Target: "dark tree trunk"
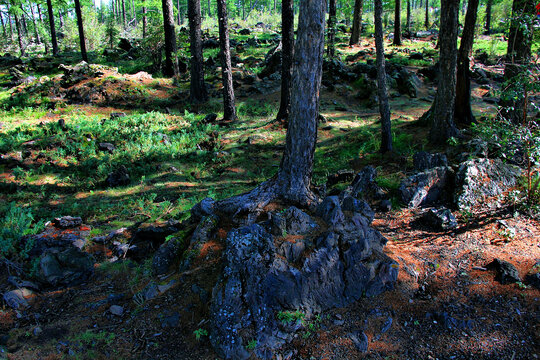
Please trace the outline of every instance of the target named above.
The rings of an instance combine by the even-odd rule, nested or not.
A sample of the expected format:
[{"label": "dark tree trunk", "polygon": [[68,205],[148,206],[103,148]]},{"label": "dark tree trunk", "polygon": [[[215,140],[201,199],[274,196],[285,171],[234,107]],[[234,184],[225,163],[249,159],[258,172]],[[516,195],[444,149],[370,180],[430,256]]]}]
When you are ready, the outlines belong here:
[{"label": "dark tree trunk", "polygon": [[291,80],[292,62],[294,51],[294,23],[293,0],[282,0],[282,60],[281,83],[281,101],[279,110],[276,118],[277,120],[286,122],[289,116],[291,96]]},{"label": "dark tree trunk", "polygon": [[237,214],[257,211],[273,200],[280,199],[302,206],[313,206],[317,199],[310,189],[313,164],[313,159],[317,134],[317,121],[319,113],[319,94],[322,71],[324,44],[325,1],[301,0],[297,38],[295,45],[290,119],[286,137],[285,151],[278,172],[274,177],[260,185],[251,192],[218,202],[218,207],[222,212]]},{"label": "dark tree trunk", "polygon": [[[430,25],[429,20],[429,0],[425,0],[425,22],[424,24],[426,29],[429,29]],[[442,28],[442,24],[441,22],[441,26]],[[442,4],[441,7],[442,9]],[[443,1],[445,0],[441,0]]]},{"label": "dark tree trunk", "polygon": [[406,28],[407,36],[411,37],[411,28],[410,30],[411,22],[411,0],[407,0],[407,13]]},{"label": "dark tree trunk", "polygon": [[39,34],[37,26],[35,19],[35,16],[33,8],[33,5],[30,1],[29,5],[32,19],[32,21],[34,28],[34,32],[37,44],[41,44],[41,40]]},{"label": "dark tree trunk", "polygon": [[136,19],[136,15],[135,8],[134,0],[131,0],[131,10],[132,22],[133,20],[135,25],[137,23]]},{"label": "dark tree trunk", "polygon": [[382,19],[383,7],[382,0],[375,0],[375,10],[374,16],[375,30],[376,60],[379,104],[379,109],[381,117],[381,146],[380,150],[383,154],[392,150],[392,141],[391,126],[386,79],[383,36]]},{"label": "dark tree trunk", "polygon": [[24,56],[25,56],[25,51],[23,42],[22,38],[22,34],[21,25],[18,17],[17,14],[14,14],[15,25],[17,30],[18,40],[20,51],[21,57]]},{"label": "dark tree trunk", "polygon": [[423,115],[420,121],[424,120],[432,124],[429,136],[430,143],[435,144],[445,144],[449,138],[460,135],[454,123],[454,113],[456,82],[457,53],[456,49],[457,45],[459,4],[459,0],[442,0],[441,7],[441,22],[439,38],[440,46],[440,74],[436,96],[433,104],[426,114]]},{"label": "dark tree trunk", "polygon": [[147,10],[145,6],[145,0],[142,0],[142,5],[143,3],[142,10],[142,27],[143,35],[142,33],[143,38],[146,38],[147,28]]},{"label": "dark tree trunk", "polygon": [[22,25],[23,33],[24,35],[28,35],[28,30],[25,16],[24,10],[21,3],[20,8],[22,11],[21,12],[20,21]]},{"label": "dark tree trunk", "polygon": [[363,4],[363,0],[355,0],[354,10],[353,17],[353,24],[351,36],[349,44],[350,46],[355,45],[359,43],[360,35],[362,31],[362,22]]},{"label": "dark tree trunk", "polygon": [[207,0],[208,12],[208,16],[209,18],[212,17],[211,8],[211,1],[209,0]]},{"label": "dark tree trunk", "polygon": [[121,0],[121,8],[122,16],[123,26],[125,29],[126,25],[126,13],[125,0]]},{"label": "dark tree trunk", "polygon": [[181,25],[181,13],[180,0],[177,0],[177,24],[180,25]]},{"label": "dark tree trunk", "polygon": [[235,99],[231,67],[231,60],[229,40],[227,9],[226,0],[217,0],[217,10],[219,26],[219,30],[221,53],[223,91],[224,109],[224,120],[236,120]]},{"label": "dark tree trunk", "polygon": [[59,9],[58,13],[59,19],[59,28],[62,29],[63,29],[64,25],[64,22],[62,13]]},{"label": "dark tree trunk", "polygon": [[84,30],[83,22],[82,13],[79,0],[75,0],[75,8],[77,20],[79,36],[80,40],[81,55],[83,60],[87,62],[88,62],[88,58],[86,48]]},{"label": "dark tree trunk", "polygon": [[477,18],[477,11],[480,0],[468,0],[467,11],[458,54],[456,88],[456,93],[455,112],[454,116],[457,124],[469,125],[475,121],[471,107],[471,92],[470,81],[469,58],[471,54],[474,40],[475,27]]},{"label": "dark tree trunk", "polygon": [[485,34],[489,35],[490,33],[491,35],[491,18],[492,10],[493,0],[487,0],[486,8],[485,21]]},{"label": "dark tree trunk", "polygon": [[0,10],[0,21],[2,26],[3,34],[4,38],[6,38],[7,34],[6,26],[4,21],[3,14]]},{"label": "dark tree trunk", "polygon": [[9,2],[6,3],[7,15],[10,32],[10,40],[13,41],[13,30],[12,21],[9,10],[10,9],[9,4]]},{"label": "dark tree trunk", "polygon": [[188,14],[190,33],[191,66],[190,101],[196,104],[207,101],[208,96],[204,80],[204,72],[202,48],[201,27],[201,15],[200,0],[188,0]]},{"label": "dark tree trunk", "polygon": [[401,0],[395,0],[395,9],[394,30],[394,35],[393,44],[398,46],[402,44],[401,27]]},{"label": "dark tree trunk", "polygon": [[327,52],[327,57],[333,58],[335,54],[335,43],[336,21],[336,0],[329,0],[329,10],[328,27],[327,31],[328,35]]},{"label": "dark tree trunk", "polygon": [[532,0],[514,0],[512,8],[512,17],[508,39],[508,43],[504,75],[504,79],[512,90],[518,96],[501,101],[503,108],[502,115],[516,124],[520,124],[524,122],[524,117],[526,113],[526,93],[524,79],[518,79],[525,71],[530,62],[531,56],[531,50],[534,28],[534,21],[532,15],[535,10],[535,2]]},{"label": "dark tree trunk", "polygon": [[52,1],[51,0],[47,0],[47,8],[48,12],[50,29],[52,46],[53,54],[54,56],[58,55],[58,46],[55,27],[54,16],[52,5]]},{"label": "dark tree trunk", "polygon": [[177,56],[176,51],[177,53],[174,22],[173,7],[172,0],[162,0],[163,16],[164,22],[165,52],[166,60],[165,65],[165,69],[164,73],[168,76],[177,76],[179,72]]}]

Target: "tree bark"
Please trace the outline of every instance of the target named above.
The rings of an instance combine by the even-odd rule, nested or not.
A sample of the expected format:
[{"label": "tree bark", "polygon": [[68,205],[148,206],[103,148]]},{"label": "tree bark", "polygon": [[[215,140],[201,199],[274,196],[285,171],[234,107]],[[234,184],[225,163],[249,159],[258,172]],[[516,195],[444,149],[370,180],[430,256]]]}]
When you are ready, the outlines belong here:
[{"label": "tree bark", "polygon": [[525,121],[526,109],[526,79],[519,79],[525,71],[531,60],[531,51],[534,29],[534,19],[532,15],[535,11],[535,4],[533,0],[514,0],[512,8],[512,17],[508,39],[508,43],[504,74],[504,79],[509,89],[518,95],[500,102],[503,107],[502,115],[516,124],[521,124]]},{"label": "tree bark", "polygon": [[[401,27],[401,0],[395,0],[395,9],[394,30],[394,34],[393,45],[395,45],[399,46],[402,44]],[[381,14],[382,16],[382,12],[381,10]]]},{"label": "tree bark", "polygon": [[383,36],[382,19],[383,7],[382,0],[375,0],[375,10],[374,16],[375,30],[376,60],[379,104],[379,110],[381,117],[381,145],[380,152],[384,153],[392,151],[392,141],[391,126],[386,79]]},{"label": "tree bark", "polygon": [[255,212],[274,200],[281,199],[297,205],[306,207],[313,206],[317,199],[310,189],[317,132],[317,122],[319,111],[319,94],[322,72],[324,42],[325,2],[320,0],[301,0],[297,37],[295,45],[290,119],[286,137],[285,151],[277,174],[271,179],[266,181],[249,193],[237,196],[218,202],[218,209],[223,212],[236,215],[248,212]]},{"label": "tree bark", "polygon": [[491,18],[492,10],[493,0],[487,0],[486,8],[485,21],[485,34],[487,35],[491,34]]},{"label": "tree bark", "polygon": [[429,141],[433,144],[445,144],[449,138],[460,135],[454,123],[454,113],[456,82],[457,48],[459,0],[442,0],[441,7],[441,22],[439,38],[440,48],[440,74],[436,96],[433,105],[423,117],[427,118],[428,122],[432,124],[429,135]]},{"label": "tree bark", "polygon": [[0,10],[0,20],[2,27],[4,39],[7,35],[6,26],[4,21],[3,14]]},{"label": "tree bark", "polygon": [[407,12],[406,29],[407,35],[410,39],[411,35],[411,28],[410,30],[411,22],[411,0],[407,0]]},{"label": "tree bark", "polygon": [[218,17],[221,55],[223,91],[224,109],[224,120],[236,120],[235,99],[231,67],[231,60],[228,25],[227,8],[226,0],[217,0],[217,13]]},{"label": "tree bark", "polygon": [[202,48],[201,27],[201,15],[200,0],[188,0],[188,13],[190,33],[191,66],[190,100],[193,103],[197,104],[207,101],[208,96],[204,80],[204,72]]},{"label": "tree bark", "polygon": [[88,62],[88,58],[86,48],[84,30],[82,14],[81,8],[79,0],[75,0],[75,8],[77,20],[79,36],[80,40],[81,55],[83,60],[87,62]]},{"label": "tree bark", "polygon": [[142,23],[143,29],[142,27],[143,34],[142,32],[143,39],[146,38],[147,28],[147,10],[145,6],[145,0],[142,0]]},{"label": "tree bark", "polygon": [[327,31],[328,35],[327,50],[327,55],[329,58],[333,58],[335,54],[335,43],[336,21],[336,0],[329,0],[329,8],[328,27]]},{"label": "tree bark", "polygon": [[353,17],[353,24],[351,36],[349,43],[350,47],[359,43],[360,35],[362,31],[362,22],[363,4],[363,0],[355,0],[354,10]]},{"label": "tree bark", "polygon": [[9,4],[9,2],[7,2],[6,5],[7,11],[7,15],[10,32],[10,40],[12,43],[13,39],[13,30],[12,21],[9,10],[10,9]]},{"label": "tree bark", "polygon": [[64,22],[62,13],[59,9],[58,13],[59,19],[59,27],[61,30],[64,26]]},{"label": "tree bark", "polygon": [[468,125],[472,124],[475,120],[471,108],[471,93],[469,59],[472,51],[479,0],[468,0],[467,11],[458,54],[456,88],[456,93],[455,112],[454,116],[457,124]]},{"label": "tree bark", "polygon": [[294,23],[293,0],[282,0],[282,59],[281,82],[281,98],[280,107],[277,115],[276,120],[286,122],[289,116],[290,109],[291,93],[292,62],[294,51]]},{"label": "tree bark", "polygon": [[21,26],[18,15],[16,14],[17,13],[13,14],[18,37],[18,41],[20,50],[21,57],[25,56],[25,50],[22,38],[22,33]]},{"label": "tree bark", "polygon": [[179,73],[176,42],[174,23],[173,7],[172,0],[162,0],[163,16],[164,26],[165,48],[165,55],[166,59],[164,72],[166,76],[177,76]]},{"label": "tree bark", "polygon": [[122,15],[123,27],[126,28],[126,13],[125,0],[121,0],[121,7]]},{"label": "tree bark", "polygon": [[208,10],[208,17],[210,18],[212,17],[211,8],[211,1],[209,0],[207,0]]},{"label": "tree bark", "polygon": [[[430,25],[429,20],[429,0],[425,0],[425,23],[424,23],[426,30],[429,29]],[[442,4],[441,7],[442,9]],[[443,1],[445,0],[441,0]]]},{"label": "tree bark", "polygon": [[54,12],[53,14],[52,2],[51,0],[47,0],[47,8],[48,12],[50,29],[52,46],[53,54],[54,56],[58,55],[58,46],[55,27]]},{"label": "tree bark", "polygon": [[32,19],[32,21],[34,28],[34,32],[37,44],[41,44],[41,40],[39,34],[37,26],[35,19],[35,16],[32,3],[30,1],[29,5]]},{"label": "tree bark", "polygon": [[181,13],[180,0],[177,0],[177,24],[180,25],[181,25]]}]

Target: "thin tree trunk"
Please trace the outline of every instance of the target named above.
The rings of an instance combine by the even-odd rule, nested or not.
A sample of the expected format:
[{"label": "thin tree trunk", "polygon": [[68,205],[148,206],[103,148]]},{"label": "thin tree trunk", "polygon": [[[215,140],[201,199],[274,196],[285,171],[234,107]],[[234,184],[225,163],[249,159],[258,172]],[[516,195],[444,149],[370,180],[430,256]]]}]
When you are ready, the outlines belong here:
[{"label": "thin tree trunk", "polygon": [[25,56],[25,51],[23,43],[22,36],[21,25],[18,17],[17,14],[14,14],[14,18],[18,36],[18,40],[20,51],[21,57]]},{"label": "thin tree trunk", "polygon": [[22,5],[21,3],[20,7],[22,11],[21,13],[20,20],[20,21],[22,25],[23,33],[24,35],[28,35],[28,29],[26,21],[25,16],[24,17],[25,13]]},{"label": "thin tree trunk", "polygon": [[[424,23],[426,30],[429,29],[430,25],[429,20],[429,0],[425,0],[425,23]],[[445,0],[441,0],[443,1]],[[441,6],[442,8],[442,5]]]},{"label": "thin tree trunk", "polygon": [[382,0],[375,0],[375,11],[374,15],[375,31],[376,58],[378,91],[379,103],[379,110],[381,117],[381,146],[380,150],[383,154],[392,150],[392,140],[390,114],[388,99],[388,94],[386,80],[384,49],[382,18],[383,9]]},{"label": "thin tree trunk", "polygon": [[219,26],[219,30],[221,53],[223,91],[224,111],[223,120],[236,120],[235,97],[233,85],[229,39],[229,34],[227,20],[227,7],[226,0],[217,0],[217,11]]},{"label": "thin tree trunk", "polygon": [[479,0],[468,0],[467,11],[458,54],[456,88],[456,93],[455,112],[454,116],[457,124],[469,125],[475,121],[471,107],[471,93],[469,59],[472,51]]},{"label": "thin tree trunk", "polygon": [[51,0],[47,0],[47,8],[49,19],[50,30],[53,53],[54,56],[58,55],[58,46],[55,27],[54,16],[52,5],[52,1]]},{"label": "thin tree trunk", "polygon": [[137,23],[136,18],[135,5],[134,0],[131,0],[131,11],[132,19],[134,22],[135,25]]},{"label": "thin tree trunk", "polygon": [[335,43],[336,21],[336,0],[329,0],[329,9],[328,28],[327,33],[328,33],[327,56],[333,59],[335,52]]},{"label": "thin tree trunk", "polygon": [[181,25],[181,13],[180,0],[177,0],[177,24],[180,25]]},{"label": "thin tree trunk", "polygon": [[211,0],[207,0],[208,12],[208,17],[210,18],[212,17],[211,8]]},{"label": "thin tree trunk", "polygon": [[6,38],[7,34],[6,26],[4,22],[3,14],[0,10],[0,19],[2,27],[3,33],[4,38]]},{"label": "thin tree trunk", "polygon": [[286,122],[289,116],[291,100],[292,62],[294,51],[294,23],[293,0],[282,0],[282,59],[281,82],[281,94],[280,107],[275,120]]},{"label": "thin tree trunk", "polygon": [[59,9],[58,13],[59,17],[59,29],[63,29],[64,25],[64,22],[62,13]]},{"label": "thin tree trunk", "polygon": [[204,72],[202,48],[201,27],[201,15],[200,0],[188,0],[188,14],[190,33],[191,68],[190,99],[192,103],[198,104],[207,101],[208,96],[204,79]]},{"label": "thin tree trunk", "polygon": [[162,0],[164,26],[165,48],[165,54],[166,60],[164,73],[168,76],[178,76],[179,72],[177,53],[176,41],[174,24],[174,20],[173,7],[172,0]]},{"label": "thin tree trunk", "polygon": [[35,36],[37,44],[41,44],[41,40],[39,34],[37,26],[35,19],[35,15],[33,10],[33,6],[31,2],[29,4],[32,20],[33,23]]},{"label": "thin tree trunk", "polygon": [[147,26],[147,15],[146,17],[147,10],[145,6],[145,0],[142,0],[142,16],[143,28],[143,35],[142,33],[143,38],[146,38]]},{"label": "thin tree trunk", "polygon": [[489,35],[490,33],[491,35],[491,18],[492,10],[493,0],[487,0],[486,8],[485,21],[485,34]]},{"label": "thin tree trunk", "polygon": [[88,58],[86,48],[84,30],[83,22],[82,13],[79,0],[75,0],[75,8],[77,20],[79,34],[82,59],[87,62],[88,62]]},{"label": "thin tree trunk", "polygon": [[362,22],[363,4],[363,0],[355,0],[353,19],[353,23],[352,32],[349,44],[350,46],[358,44],[362,30]]},{"label": "thin tree trunk", "polygon": [[501,101],[503,108],[502,115],[516,124],[521,124],[525,121],[526,113],[526,100],[527,96],[523,79],[518,80],[521,75],[526,71],[531,58],[531,50],[534,28],[534,21],[530,14],[533,14],[535,9],[535,2],[532,0],[514,0],[512,8],[512,17],[508,39],[508,43],[504,74],[504,80],[517,96]]},{"label": "thin tree trunk", "polygon": [[401,0],[395,0],[395,9],[394,30],[394,34],[393,45],[395,45],[399,46],[402,44],[401,27]]},{"label": "thin tree trunk", "polygon": [[407,35],[410,39],[411,35],[411,0],[407,0],[407,12],[406,29]]},{"label": "thin tree trunk", "polygon": [[433,144],[445,144],[449,138],[460,135],[455,125],[454,120],[455,93],[456,89],[457,44],[458,26],[459,0],[443,0],[441,6],[441,22],[439,38],[440,46],[440,73],[436,97],[432,106],[423,117],[429,121],[427,122],[432,124],[429,135],[429,141]]},{"label": "thin tree trunk", "polygon": [[6,3],[7,13],[8,21],[10,32],[10,40],[12,43],[13,39],[13,30],[12,21],[9,10],[10,9],[9,4],[9,2]]},{"label": "thin tree trunk", "polygon": [[122,15],[123,27],[126,28],[126,13],[125,0],[121,0],[121,7]]},{"label": "thin tree trunk", "polygon": [[322,71],[324,44],[325,1],[300,0],[300,9],[299,22],[295,46],[290,119],[286,137],[285,151],[277,174],[272,178],[264,182],[251,192],[218,202],[217,206],[220,211],[235,215],[256,212],[273,200],[280,199],[301,206],[313,206],[316,202],[316,197],[310,189],[313,166],[313,159],[317,134],[317,121],[319,113],[319,95]]}]

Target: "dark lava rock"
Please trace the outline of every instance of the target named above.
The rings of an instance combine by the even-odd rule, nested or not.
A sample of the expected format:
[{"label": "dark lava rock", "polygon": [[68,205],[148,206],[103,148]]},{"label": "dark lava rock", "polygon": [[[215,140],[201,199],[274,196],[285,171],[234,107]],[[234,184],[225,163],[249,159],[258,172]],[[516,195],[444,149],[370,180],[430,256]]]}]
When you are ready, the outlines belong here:
[{"label": "dark lava rock", "polygon": [[448,230],[453,229],[457,227],[457,220],[450,210],[444,207],[442,208],[434,209],[430,209],[423,214],[420,221],[437,230]]},{"label": "dark lava rock", "polygon": [[111,120],[119,118],[126,117],[127,115],[126,113],[122,112],[113,112],[110,114],[110,118]]},{"label": "dark lava rock", "polygon": [[365,197],[370,195],[372,193],[376,193],[379,191],[379,187],[375,181],[377,174],[376,169],[371,166],[366,166],[358,173],[351,184],[352,189],[352,193],[354,197],[363,196]]},{"label": "dark lava rock", "polygon": [[87,280],[93,274],[94,268],[94,262],[91,256],[75,247],[71,247],[64,250],[51,249],[41,256],[39,263],[39,270],[36,276],[39,281],[47,285],[55,287],[60,286],[72,286],[80,284]]},{"label": "dark lava rock", "polygon": [[251,31],[249,29],[245,28],[243,30],[242,28],[239,32],[240,35],[250,35],[251,33]]},{"label": "dark lava rock", "polygon": [[209,197],[204,199],[195,205],[190,211],[191,215],[191,219],[194,221],[200,221],[203,217],[211,215],[213,215],[215,210],[215,200]]},{"label": "dark lava rock", "polygon": [[437,167],[444,167],[448,166],[448,162],[447,158],[445,154],[439,153],[432,154],[425,151],[421,151],[413,154],[413,159],[414,169],[419,171],[423,171],[431,169]]},{"label": "dark lava rock", "polygon": [[419,207],[431,206],[444,201],[451,192],[453,173],[451,168],[447,167],[438,167],[411,176],[402,181],[398,190],[401,196],[402,201],[410,208]]},{"label": "dark lava rock", "polygon": [[357,332],[349,333],[348,336],[351,340],[355,346],[357,350],[361,353],[364,353],[368,351],[368,346],[369,342],[367,337],[365,333],[363,331],[359,331]]},{"label": "dark lava rock", "polygon": [[308,233],[318,227],[317,223],[306,213],[293,206],[281,212],[276,212],[270,213],[270,219],[268,223],[270,232],[274,235],[278,236],[291,235],[303,235]]},{"label": "dark lava rock", "polygon": [[126,167],[122,164],[121,166],[112,172],[107,176],[106,183],[109,187],[114,187],[121,186],[129,184],[130,180],[130,176],[128,171]]},{"label": "dark lava rock", "polygon": [[3,299],[6,304],[10,307],[16,310],[21,310],[29,307],[30,305],[27,299],[33,295],[33,293],[31,290],[24,288],[14,290],[5,292],[3,295]]},{"label": "dark lava rock", "polygon": [[[250,355],[245,348],[244,339],[256,339],[255,356],[270,359],[274,349],[291,340],[296,327],[287,327],[276,320],[276,313],[285,310],[300,310],[308,317],[317,312],[349,304],[362,296],[373,296],[393,286],[397,278],[398,265],[381,252],[386,241],[377,231],[370,227],[367,219],[357,213],[349,218],[344,218],[333,234],[327,234],[327,239],[334,237],[336,241],[319,241],[320,247],[307,255],[299,269],[280,256],[275,246],[273,236],[257,224],[230,231],[226,241],[224,272],[214,288],[210,310],[212,333],[210,339],[218,354],[228,359],[247,359]],[[291,247],[291,259],[297,259],[296,250]],[[325,202],[335,205],[337,197]]]},{"label": "dark lava rock", "polygon": [[214,124],[218,116],[218,115],[214,113],[209,113],[211,114],[206,115],[202,121],[205,124]]},{"label": "dark lava rock", "polygon": [[451,316],[446,312],[435,312],[431,313],[426,313],[426,319],[431,320],[435,320],[444,327],[448,329],[454,328],[463,330],[472,328],[473,323],[472,320],[463,320],[457,319]]},{"label": "dark lava rock", "polygon": [[155,253],[152,260],[152,270],[154,275],[162,275],[167,273],[172,265],[186,249],[189,244],[187,237],[191,234],[190,229],[185,229],[174,235],[166,243],[163,243]]},{"label": "dark lava rock", "polygon": [[438,61],[437,63],[431,66],[420,69],[418,72],[420,74],[426,78],[431,81],[433,81],[437,80],[440,73],[440,67]]},{"label": "dark lava rock", "polygon": [[353,180],[355,176],[355,174],[353,170],[339,170],[339,171],[335,173],[328,176],[326,186],[330,187],[336,184],[345,182],[349,182]]},{"label": "dark lava rock", "polygon": [[131,50],[133,47],[133,46],[129,39],[124,38],[120,38],[118,46],[121,49],[127,52]]},{"label": "dark lava rock", "polygon": [[496,275],[495,279],[502,284],[508,284],[522,281],[518,272],[514,265],[506,261],[495,258],[492,262],[487,265],[486,268],[496,270]]},{"label": "dark lava rock", "polygon": [[82,223],[82,219],[80,217],[64,216],[62,217],[53,219],[53,225],[58,228],[63,229],[78,227],[83,224]]},{"label": "dark lava rock", "polygon": [[330,196],[325,198],[321,204],[317,208],[317,216],[321,217],[328,225],[328,226],[333,227],[342,224],[345,218],[344,214],[343,214],[338,196]]},{"label": "dark lava rock", "polygon": [[415,73],[410,71],[403,67],[399,72],[396,81],[397,88],[400,94],[408,95],[412,98],[417,98],[418,89],[421,84],[420,80]]},{"label": "dark lava rock", "polygon": [[213,37],[203,41],[202,44],[203,49],[212,49],[219,48],[219,42],[217,38]]},{"label": "dark lava rock", "polygon": [[357,199],[351,196],[345,196],[341,203],[341,207],[343,211],[347,211],[359,213],[368,219],[370,223],[374,220],[375,213],[370,206],[366,201]]},{"label": "dark lava rock", "polygon": [[263,79],[270,76],[270,75],[275,73],[281,69],[281,61],[282,45],[281,41],[278,45],[273,48],[265,55],[265,59],[262,65],[263,69],[258,74],[259,78]]},{"label": "dark lava rock", "polygon": [[113,144],[109,143],[99,143],[98,146],[98,150],[103,151],[104,151],[108,152],[112,154],[116,148],[115,147]]},{"label": "dark lava rock", "polygon": [[415,53],[411,53],[409,56],[409,59],[414,60],[422,60],[424,59],[424,55],[422,53],[416,52]]},{"label": "dark lava rock", "polygon": [[492,198],[502,194],[506,191],[517,185],[521,173],[520,169],[514,166],[503,163],[500,159],[493,160],[492,159],[475,159],[463,162],[460,166],[456,176],[456,188],[455,201],[459,209],[465,209],[473,207],[481,203],[490,205],[494,203]]}]

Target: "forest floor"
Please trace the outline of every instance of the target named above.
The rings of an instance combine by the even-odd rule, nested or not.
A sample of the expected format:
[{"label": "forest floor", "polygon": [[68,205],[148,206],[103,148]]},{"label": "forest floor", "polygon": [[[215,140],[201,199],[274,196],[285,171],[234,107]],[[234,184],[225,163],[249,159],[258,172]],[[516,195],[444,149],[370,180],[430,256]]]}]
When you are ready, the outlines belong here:
[{"label": "forest floor", "polygon": [[[361,299],[348,307],[328,311],[304,322],[293,342],[284,348],[276,359],[537,359],[540,340],[540,291],[522,283],[502,285],[486,265],[496,258],[515,264],[522,279],[530,272],[540,272],[540,223],[505,206],[494,212],[470,215],[455,213],[459,220],[458,229],[439,233],[418,223],[419,211],[401,208],[396,190],[401,179],[412,169],[411,155],[418,150],[434,150],[425,143],[427,130],[414,122],[430,105],[435,93],[434,83],[424,79],[415,99],[391,90],[391,104],[396,156],[388,158],[377,154],[379,128],[377,107],[358,102],[353,85],[337,83],[334,90],[324,89],[321,95],[321,112],[327,121],[320,124],[313,182],[323,184],[329,175],[341,169],[358,170],[367,165],[378,167],[378,183],[392,197],[392,211],[377,214],[373,224],[389,241],[384,251],[401,265],[396,287],[378,297]],[[72,230],[87,239],[141,222],[151,223],[184,218],[191,207],[206,196],[224,198],[246,190],[275,173],[280,160],[286,130],[273,122],[280,95],[272,90],[262,94],[248,93],[249,83],[240,78],[237,103],[240,121],[225,126],[205,123],[205,114],[220,111],[218,78],[209,81],[214,98],[203,110],[186,107],[187,80],[181,80],[177,87],[168,79],[154,79],[146,73],[124,74],[105,68],[102,74],[61,90],[62,94],[100,95],[87,104],[61,100],[52,109],[24,107],[4,111],[0,129],[0,200],[6,204],[14,202],[31,210],[36,219],[50,220],[61,215],[81,216],[85,224]],[[205,331],[209,327],[207,301],[221,268],[221,252],[226,233],[223,228],[216,240],[206,244],[191,270],[153,279],[149,260],[107,262],[114,255],[94,243],[86,249],[100,258],[93,277],[84,285],[36,293],[28,310],[0,309],[0,359],[217,359]],[[485,93],[499,86],[490,80],[488,87],[473,83],[473,111],[478,115],[494,114],[496,107]],[[108,173],[125,164],[130,174],[130,183],[116,189],[103,185]],[[367,353],[359,353],[350,335],[363,330],[370,341]],[[372,57],[374,45],[365,39],[360,47],[340,47],[343,56],[365,51]],[[26,100],[28,105],[58,95],[59,88],[48,83],[46,93]],[[23,85],[0,94],[4,102],[30,90]],[[112,142],[116,149],[110,153],[95,150],[99,142]],[[405,64],[413,72],[430,65],[429,57],[424,61]],[[390,50],[399,60],[410,53],[406,46]],[[434,42],[424,41],[407,45],[420,50],[432,47]],[[7,270],[0,273],[0,292],[7,291]],[[478,65],[493,74],[501,74],[501,65]],[[157,295],[150,299],[139,296],[157,285]],[[121,316],[111,313],[111,304],[123,307]],[[44,80],[60,83],[61,75]],[[126,116],[116,118],[110,114],[123,112]],[[104,92],[83,92],[94,88]],[[64,118],[66,129],[58,123]]]}]

